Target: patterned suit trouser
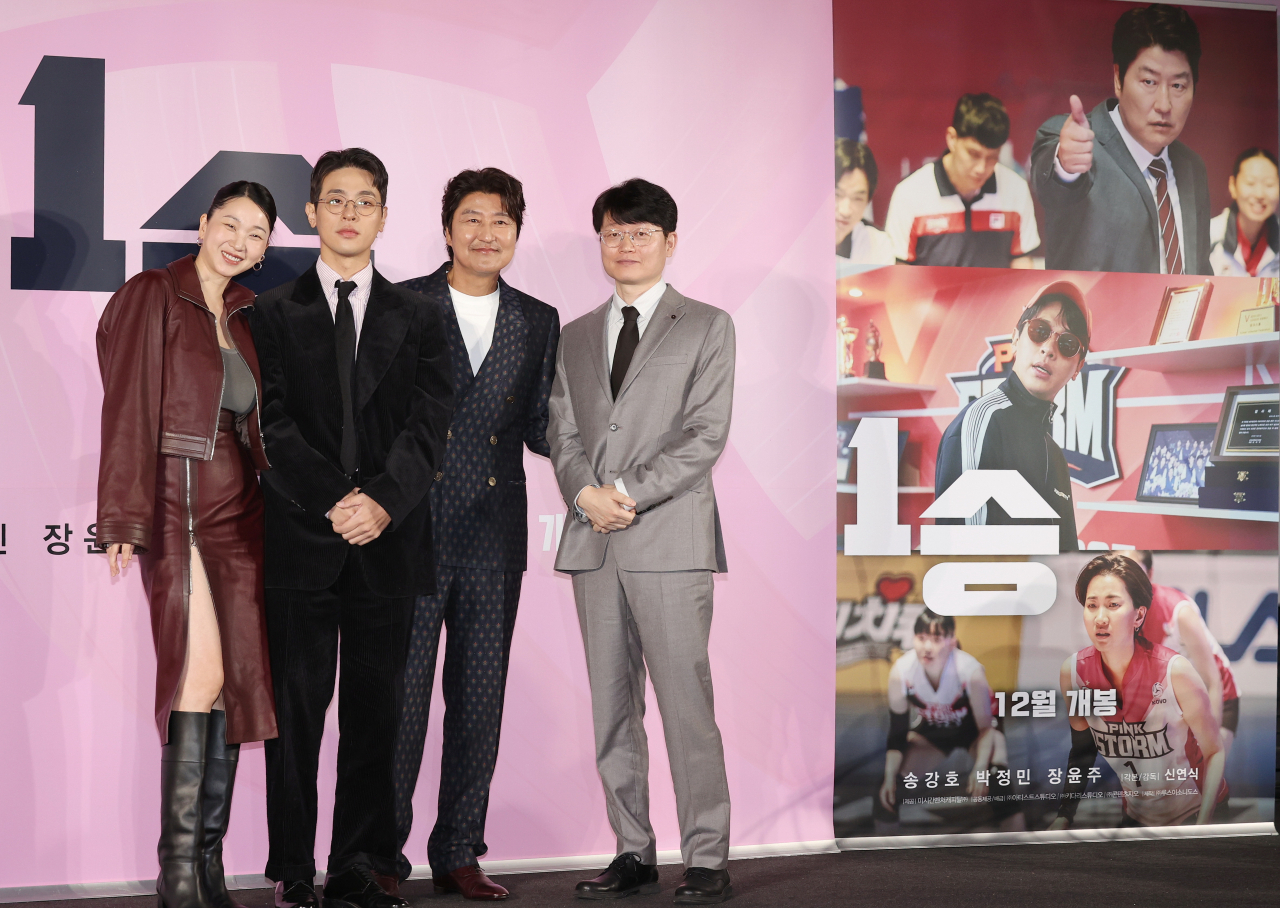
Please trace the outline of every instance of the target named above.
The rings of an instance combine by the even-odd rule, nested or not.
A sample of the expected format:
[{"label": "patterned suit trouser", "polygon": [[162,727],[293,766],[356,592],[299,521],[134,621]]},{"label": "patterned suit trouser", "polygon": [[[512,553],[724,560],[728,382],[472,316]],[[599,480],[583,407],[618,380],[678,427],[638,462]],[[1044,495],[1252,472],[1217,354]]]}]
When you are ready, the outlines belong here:
[{"label": "patterned suit trouser", "polygon": [[490,785],[498,753],[508,659],[524,573],[437,565],[437,593],[416,599],[406,668],[403,705],[395,750],[395,810],[399,853],[397,867],[401,879],[407,879],[413,865],[402,852],[412,829],[413,811],[412,800],[423,758],[441,627],[447,628],[442,687],[445,709],[437,820],[428,840],[427,857],[435,875],[472,865],[487,851],[484,832]]}]

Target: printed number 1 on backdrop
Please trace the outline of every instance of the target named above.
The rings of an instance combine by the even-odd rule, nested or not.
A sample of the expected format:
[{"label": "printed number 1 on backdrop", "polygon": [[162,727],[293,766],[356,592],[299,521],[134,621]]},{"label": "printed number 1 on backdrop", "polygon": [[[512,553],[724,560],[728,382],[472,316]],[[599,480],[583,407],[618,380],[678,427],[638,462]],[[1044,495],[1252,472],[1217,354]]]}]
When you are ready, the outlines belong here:
[{"label": "printed number 1 on backdrop", "polygon": [[844,554],[849,555],[911,555],[911,526],[897,523],[898,501],[897,480],[898,418],[862,418],[849,444],[850,448],[856,450],[858,475],[857,522],[844,525]]}]

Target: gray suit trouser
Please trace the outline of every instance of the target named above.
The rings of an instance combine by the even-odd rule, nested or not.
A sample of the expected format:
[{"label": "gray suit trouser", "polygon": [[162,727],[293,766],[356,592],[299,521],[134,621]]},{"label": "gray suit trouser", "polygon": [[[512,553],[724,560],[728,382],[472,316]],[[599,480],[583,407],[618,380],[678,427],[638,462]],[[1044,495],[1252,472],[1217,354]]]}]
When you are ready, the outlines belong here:
[{"label": "gray suit trouser", "polygon": [[656,840],[649,820],[648,743],[644,726],[646,665],[651,676],[663,724],[680,825],[683,865],[724,869],[728,860],[730,804],[721,737],[715,721],[708,646],[713,607],[713,573],[705,570],[666,572],[632,572],[619,569],[609,544],[601,569],[574,573],[573,586],[588,668],[598,769],[603,785],[610,824],[617,838],[617,853],[636,852],[645,864],[656,864]]}]

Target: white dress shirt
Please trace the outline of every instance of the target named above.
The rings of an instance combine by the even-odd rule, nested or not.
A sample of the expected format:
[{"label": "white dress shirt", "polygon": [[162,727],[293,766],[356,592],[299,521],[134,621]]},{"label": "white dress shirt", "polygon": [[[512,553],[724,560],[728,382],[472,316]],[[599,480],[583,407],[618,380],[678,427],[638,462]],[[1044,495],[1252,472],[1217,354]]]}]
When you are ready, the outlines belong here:
[{"label": "white dress shirt", "polygon": [[[632,303],[628,304],[622,301],[616,291],[610,302],[606,323],[606,346],[610,371],[612,371],[615,350],[620,333],[625,321],[621,308],[627,305],[633,306],[638,310],[637,329],[641,338],[660,300],[667,288],[666,282],[660,281],[651,288],[643,293]],[[624,495],[630,497],[621,478],[614,481],[615,488]],[[581,490],[573,503],[577,509],[577,499],[581,494]]]},{"label": "white dress shirt", "polygon": [[478,297],[462,293],[450,285],[449,291],[472,369],[473,375],[477,374],[491,346],[500,300],[500,292],[497,288],[490,294]]},{"label": "white dress shirt", "polygon": [[[1157,180],[1149,168],[1152,161],[1158,158],[1163,162],[1167,173],[1166,179],[1168,196],[1174,215],[1182,261],[1186,263],[1185,238],[1176,179],[1166,145],[1158,155],[1152,155],[1127,131],[1117,106],[1108,112],[1132,158],[1140,170],[1157,205],[1158,214]],[[1072,183],[1081,175],[1068,173],[1062,168],[1055,149],[1054,162],[1055,173],[1062,182]],[[1160,273],[1167,273],[1167,264],[1161,235]]]},{"label": "white dress shirt", "polygon": [[[356,344],[358,350],[363,318],[369,301],[374,270],[371,262],[350,278],[357,285],[348,299],[353,311]],[[343,280],[341,276],[319,258],[315,268],[328,303],[331,314],[336,324],[336,312],[338,301],[338,294],[336,283]]]}]

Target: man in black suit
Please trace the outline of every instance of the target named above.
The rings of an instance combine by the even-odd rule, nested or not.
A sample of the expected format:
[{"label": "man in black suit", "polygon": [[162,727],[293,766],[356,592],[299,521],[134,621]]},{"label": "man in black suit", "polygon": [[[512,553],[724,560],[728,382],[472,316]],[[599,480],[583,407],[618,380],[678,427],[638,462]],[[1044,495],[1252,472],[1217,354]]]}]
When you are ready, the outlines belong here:
[{"label": "man in black suit", "polygon": [[406,673],[404,705],[396,748],[396,812],[401,880],[413,869],[401,852],[412,828],[412,798],[422,761],[441,625],[448,627],[443,684],[445,715],[437,818],[426,848],[436,889],[484,900],[506,899],[508,890],[488,879],[476,862],[487,850],[484,834],[489,788],[497,756],[509,652],[527,554],[528,530],[523,448],[548,457],[546,430],[559,334],[558,310],[509,286],[499,275],[514,255],[525,207],[522,183],[499,169],[465,170],[447,183],[442,202],[443,233],[450,258],[433,274],[404,282],[441,308],[450,345],[456,402],[443,463],[430,492],[437,591],[417,598]]},{"label": "man in black suit", "polygon": [[341,645],[338,776],[324,899],[333,908],[405,908],[407,903],[384,890],[377,875],[393,876],[397,852],[394,814],[393,753],[413,597],[435,590],[428,491],[441,464],[453,400],[447,339],[440,311],[417,294],[391,284],[372,267],[371,247],[386,223],[387,171],[379,159],[362,148],[322,154],[312,173],[307,215],[322,241],[319,261],[295,280],[260,296],[251,322],[263,376],[262,421],[271,468],[261,476],[266,506],[265,572],[268,637],[280,734],[266,750],[269,850],[266,875],[277,882],[275,900],[280,908],[320,908],[313,889],[318,757]]},{"label": "man in black suit", "polygon": [[1197,27],[1185,10],[1165,4],[1126,10],[1117,20],[1112,39],[1114,97],[1100,104],[1086,117],[1079,97],[1070,97],[1071,114],[1053,117],[1040,127],[1033,145],[1031,184],[1045,211],[1045,267],[1053,269],[1211,275],[1209,232],[1209,194],[1206,167],[1199,156],[1178,140],[1189,115],[1198,78],[1201,47]]}]

